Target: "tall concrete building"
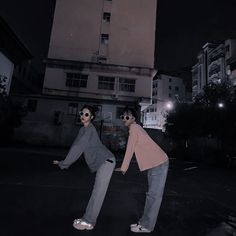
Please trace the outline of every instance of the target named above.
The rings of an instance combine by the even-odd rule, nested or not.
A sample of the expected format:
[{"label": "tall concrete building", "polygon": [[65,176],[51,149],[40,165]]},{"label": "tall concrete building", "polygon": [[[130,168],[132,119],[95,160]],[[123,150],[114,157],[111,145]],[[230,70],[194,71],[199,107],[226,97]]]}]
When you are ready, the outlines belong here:
[{"label": "tall concrete building", "polygon": [[155,74],[154,63],[156,16],[157,0],[57,0],[56,2],[48,55],[45,61],[46,67],[43,88],[43,94],[29,98],[31,106],[31,111],[27,116],[24,123],[18,133],[21,139],[31,143],[37,143],[50,145],[70,145],[77,134],[80,125],[78,113],[84,104],[96,105],[98,109],[97,117],[94,123],[100,133],[103,142],[113,149],[117,149],[124,144],[125,132],[120,117],[122,109],[127,105],[141,108],[151,104],[152,90],[152,80]]},{"label": "tall concrete building", "polygon": [[55,10],[50,42],[48,57],[46,61],[46,70],[43,89],[43,93],[49,95],[64,96],[72,98],[83,103],[84,101],[102,105],[101,113],[111,112],[113,122],[118,116],[119,106],[132,105],[139,105],[143,106],[151,104],[152,83],[152,79],[155,73],[154,66],[156,15],[157,0],[57,0]]}]

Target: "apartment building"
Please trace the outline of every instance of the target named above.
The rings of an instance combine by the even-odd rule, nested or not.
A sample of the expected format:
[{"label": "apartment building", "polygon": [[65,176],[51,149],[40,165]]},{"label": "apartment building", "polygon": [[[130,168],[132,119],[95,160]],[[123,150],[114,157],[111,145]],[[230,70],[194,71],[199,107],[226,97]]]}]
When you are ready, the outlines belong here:
[{"label": "apartment building", "polygon": [[186,90],[182,78],[166,74],[159,74],[154,77],[153,83],[152,100],[152,104],[148,108],[143,111],[142,116],[142,121],[145,128],[161,129],[162,130],[164,129],[165,119],[167,112],[174,108],[174,103],[186,102]]},{"label": "apartment building", "polygon": [[[40,137],[42,142],[52,140],[53,142],[60,137],[60,144],[70,143],[79,122],[78,112],[85,103],[97,106],[98,112],[96,121],[99,126],[103,125],[103,132],[110,131],[115,135],[122,127],[120,117],[122,109],[127,105],[141,108],[151,104],[152,90],[152,80],[156,72],[154,66],[157,0],[57,0],[56,3],[47,60],[45,60],[46,66],[43,88],[43,96],[29,98],[34,105],[33,109],[34,113],[27,117],[37,117],[41,127]],[[54,123],[62,128],[59,132],[57,127],[51,127]],[[53,135],[58,131],[61,135]],[[65,136],[69,138],[64,140]]]},{"label": "apartment building", "polygon": [[[155,35],[156,19],[156,0],[145,1],[141,0],[57,0],[56,5],[48,55],[46,62],[46,70],[43,88],[43,94],[47,95],[62,96],[73,98],[76,100],[84,100],[94,103],[104,104],[108,103],[117,106],[127,104],[134,105],[151,104],[151,99],[152,79],[155,73],[154,66]],[[118,117],[115,113],[112,117]]]},{"label": "apartment building", "polygon": [[224,41],[220,41],[218,42],[210,43],[206,43],[202,48],[197,57],[197,62],[192,68],[192,98],[194,99],[195,96],[203,91],[203,88],[211,81],[215,83],[219,83],[226,79],[227,79],[226,71],[225,54],[225,45]]}]

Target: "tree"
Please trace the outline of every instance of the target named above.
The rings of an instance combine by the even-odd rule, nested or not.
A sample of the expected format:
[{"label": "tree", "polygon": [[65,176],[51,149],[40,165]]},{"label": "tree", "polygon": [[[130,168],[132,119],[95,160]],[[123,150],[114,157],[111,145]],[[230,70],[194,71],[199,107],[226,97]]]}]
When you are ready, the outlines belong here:
[{"label": "tree", "polygon": [[217,139],[221,145],[221,148],[227,146],[226,143],[230,140],[236,140],[236,98],[231,86],[228,82],[225,82],[220,84],[210,83],[205,87],[203,93],[199,94],[191,104],[183,103],[176,103],[175,110],[169,113],[166,118],[166,132],[168,135],[176,140],[187,140],[192,137],[213,137]]}]

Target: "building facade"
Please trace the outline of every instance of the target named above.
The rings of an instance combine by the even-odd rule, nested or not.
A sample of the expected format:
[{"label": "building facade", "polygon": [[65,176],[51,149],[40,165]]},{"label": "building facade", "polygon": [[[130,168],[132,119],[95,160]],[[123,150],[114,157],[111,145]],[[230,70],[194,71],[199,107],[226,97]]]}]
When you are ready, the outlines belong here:
[{"label": "building facade", "polygon": [[56,4],[55,12],[50,42],[48,57],[46,61],[46,70],[43,88],[43,94],[57,96],[63,96],[88,99],[92,102],[109,103],[117,104],[119,101],[135,105],[151,103],[152,79],[155,73],[154,66],[155,35],[156,17],[156,0],[147,1],[143,0],[112,0],[58,0]]},{"label": "building facade", "polygon": [[225,51],[226,69],[226,73],[231,84],[233,85],[235,91],[236,89],[236,39],[229,39],[225,41]]},{"label": "building facade", "polygon": [[176,102],[185,102],[186,98],[186,91],[185,86],[182,79],[178,77],[170,75],[164,74],[159,74],[154,77],[153,83],[152,100],[152,105],[145,109],[142,114],[142,121],[145,128],[161,129],[162,130],[164,129],[165,117],[168,111],[171,110]]},{"label": "building facade", "polygon": [[[233,73],[232,72],[229,65],[233,63],[234,53],[234,41],[230,39],[229,40],[218,42],[205,44],[200,52],[197,57],[197,62],[192,68],[192,98],[194,99],[195,96],[203,91],[203,88],[210,82],[216,83],[220,83],[225,80],[229,79],[229,74]],[[233,68],[233,66],[230,67]]]},{"label": "building facade", "polygon": [[[27,116],[25,122],[37,128],[32,136],[37,137],[41,144],[50,143],[54,145],[70,144],[73,140],[75,131],[80,126],[78,113],[84,104],[89,104],[97,107],[98,113],[95,122],[102,134],[106,134],[102,140],[109,138],[109,147],[115,143],[123,145],[123,141],[119,140],[122,125],[120,118],[121,112],[125,106],[141,107],[151,105],[152,91],[152,80],[156,72],[154,68],[155,35],[156,27],[156,16],[157,0],[57,0],[54,13],[54,17],[49,46],[48,57],[45,61],[46,67],[42,95],[28,98],[27,105],[31,109],[31,113]],[[117,136],[115,142],[111,141],[113,136]],[[37,136],[35,132],[40,129]]]}]

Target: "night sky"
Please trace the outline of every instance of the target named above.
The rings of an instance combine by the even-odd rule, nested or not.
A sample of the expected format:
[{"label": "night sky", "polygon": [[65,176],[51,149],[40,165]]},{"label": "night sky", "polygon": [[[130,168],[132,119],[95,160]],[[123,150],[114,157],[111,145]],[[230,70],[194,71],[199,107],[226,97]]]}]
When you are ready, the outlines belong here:
[{"label": "night sky", "polygon": [[[156,65],[157,69],[167,71],[180,69],[186,67],[191,67],[196,61],[197,54],[203,45],[207,42],[214,40],[224,40],[228,38],[236,38],[236,0],[200,0],[196,1],[190,0],[159,0],[158,4],[156,48]],[[33,55],[39,59],[44,59],[47,55],[54,10],[55,0],[1,0],[0,5],[0,13],[3,17],[20,37],[31,51]]]}]

